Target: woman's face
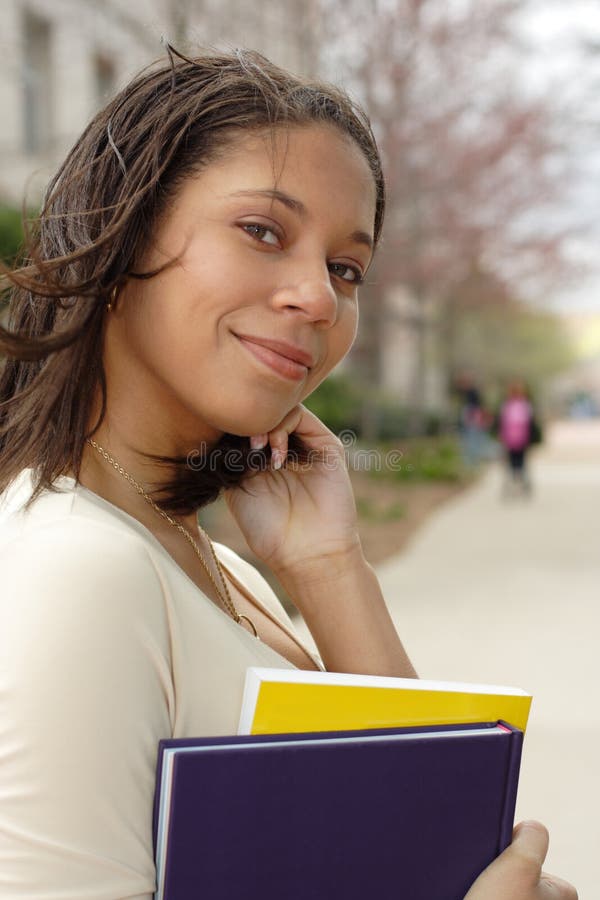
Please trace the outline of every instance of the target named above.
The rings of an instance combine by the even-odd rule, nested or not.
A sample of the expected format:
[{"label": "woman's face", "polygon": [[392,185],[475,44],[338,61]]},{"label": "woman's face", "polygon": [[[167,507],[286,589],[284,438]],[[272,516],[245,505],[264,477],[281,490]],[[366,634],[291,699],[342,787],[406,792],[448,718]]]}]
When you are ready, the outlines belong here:
[{"label": "woman's face", "polygon": [[178,256],[180,261],[149,281],[129,281],[108,321],[105,350],[109,411],[114,397],[122,410],[126,398],[129,416],[144,416],[165,437],[168,433],[181,451],[190,440],[216,440],[223,431],[243,435],[261,434],[273,429],[292,408],[310,394],[349,350],[356,334],[358,285],[370,262],[376,199],[373,176],[359,148],[331,126],[306,126],[278,132],[274,143],[270,133],[253,133],[234,140],[221,156],[183,184],[157,228],[151,245],[136,267],[148,271]]}]

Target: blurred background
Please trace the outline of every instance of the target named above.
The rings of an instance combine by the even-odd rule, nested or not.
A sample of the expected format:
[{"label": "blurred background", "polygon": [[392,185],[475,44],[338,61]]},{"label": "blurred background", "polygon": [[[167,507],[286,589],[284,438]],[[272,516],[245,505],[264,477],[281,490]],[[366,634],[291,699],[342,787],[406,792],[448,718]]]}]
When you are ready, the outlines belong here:
[{"label": "blurred background", "polygon": [[[307,402],[344,441],[355,490],[365,553],[378,569],[401,633],[422,676],[518,684],[535,692],[534,709],[524,764],[520,811],[546,820],[553,834],[550,866],[577,883],[581,898],[598,896],[593,865],[600,839],[597,812],[600,782],[595,754],[600,728],[597,706],[600,557],[596,535],[600,476],[600,75],[600,2],[594,0],[259,0],[2,0],[0,39],[0,256],[12,260],[20,243],[22,211],[36,215],[49,176],[95,111],[140,68],[165,55],[165,41],[191,56],[200,47],[252,47],[292,70],[340,83],[367,107],[384,158],[389,194],[384,240],[360,297],[361,330],[354,351]],[[532,414],[526,479],[511,479],[502,420],[503,400],[517,385]],[[213,535],[249,555],[221,501],[201,514]]]},{"label": "blurred background", "polygon": [[21,206],[36,210],[49,175],[93,113],[141,67],[165,55],[164,40],[189,53],[200,46],[252,46],[295,71],[340,82],[367,107],[385,159],[389,193],[385,239],[362,296],[360,340],[335,379],[314,398],[315,408],[337,429],[348,426],[367,441],[452,431],[466,380],[476,386],[487,409],[496,410],[508,379],[522,377],[546,414],[592,416],[600,409],[600,296],[595,243],[600,225],[597,139],[600,128],[600,14],[597,2],[546,0],[267,0],[255,3],[230,0],[3,0],[0,63],[0,101],[4,119],[0,137],[0,254],[10,258],[19,243]]}]

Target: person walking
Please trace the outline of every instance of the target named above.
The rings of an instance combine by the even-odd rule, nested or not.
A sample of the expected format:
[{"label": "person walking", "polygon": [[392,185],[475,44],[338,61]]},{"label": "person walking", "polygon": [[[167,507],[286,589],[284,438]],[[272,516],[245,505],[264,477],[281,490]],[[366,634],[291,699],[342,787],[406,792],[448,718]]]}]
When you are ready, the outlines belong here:
[{"label": "person walking", "polygon": [[491,417],[484,406],[480,389],[471,375],[464,372],[456,381],[455,390],[458,400],[457,428],[463,463],[469,470],[476,467],[487,457],[489,450],[489,440],[488,433],[491,422]]},{"label": "person walking", "polygon": [[520,380],[515,380],[509,385],[506,396],[499,413],[499,439],[505,452],[507,475],[504,487],[505,494],[511,492],[515,489],[522,494],[529,494],[531,490],[531,482],[527,467],[527,452],[534,438],[534,411],[525,383]]}]

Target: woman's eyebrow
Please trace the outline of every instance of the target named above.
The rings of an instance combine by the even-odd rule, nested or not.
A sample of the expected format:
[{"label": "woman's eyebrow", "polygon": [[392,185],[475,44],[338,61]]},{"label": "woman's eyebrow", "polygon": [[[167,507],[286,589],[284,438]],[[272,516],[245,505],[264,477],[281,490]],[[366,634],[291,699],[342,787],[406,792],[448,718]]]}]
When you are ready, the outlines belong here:
[{"label": "woman's eyebrow", "polygon": [[[278,189],[271,188],[267,189],[250,189],[237,191],[231,194],[232,197],[253,196],[265,198],[280,202],[302,218],[306,218],[307,214],[307,208],[300,200]],[[373,238],[367,232],[360,230],[356,230],[349,235],[349,239],[356,243],[364,244],[371,252],[374,245]]]},{"label": "woman's eyebrow", "polygon": [[307,214],[306,206],[301,201],[278,189],[271,188],[269,189],[250,189],[237,191],[230,195],[234,197],[245,196],[254,196],[266,198],[279,201],[288,208],[297,213],[300,217],[305,218]]}]

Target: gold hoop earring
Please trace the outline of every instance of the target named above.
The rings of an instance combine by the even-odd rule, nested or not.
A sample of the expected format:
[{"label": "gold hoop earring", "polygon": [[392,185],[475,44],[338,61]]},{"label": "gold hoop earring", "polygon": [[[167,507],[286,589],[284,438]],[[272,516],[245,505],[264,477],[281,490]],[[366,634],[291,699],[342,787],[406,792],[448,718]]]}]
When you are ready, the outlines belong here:
[{"label": "gold hoop earring", "polygon": [[106,306],[106,312],[112,312],[116,303],[118,288],[117,286],[114,286],[110,293],[109,300]]}]

